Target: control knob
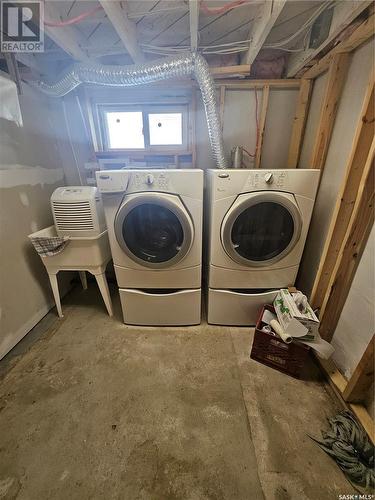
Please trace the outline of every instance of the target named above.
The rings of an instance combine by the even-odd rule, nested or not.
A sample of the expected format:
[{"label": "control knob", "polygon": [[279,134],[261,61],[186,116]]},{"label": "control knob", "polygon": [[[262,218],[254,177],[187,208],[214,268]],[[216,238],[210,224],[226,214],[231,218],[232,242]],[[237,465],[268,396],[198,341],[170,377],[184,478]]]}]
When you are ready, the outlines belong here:
[{"label": "control knob", "polygon": [[273,173],[266,173],[264,177],[265,182],[268,184],[272,184],[273,182]]},{"label": "control knob", "polygon": [[154,176],[151,174],[147,174],[146,179],[146,184],[151,185],[154,183]]}]

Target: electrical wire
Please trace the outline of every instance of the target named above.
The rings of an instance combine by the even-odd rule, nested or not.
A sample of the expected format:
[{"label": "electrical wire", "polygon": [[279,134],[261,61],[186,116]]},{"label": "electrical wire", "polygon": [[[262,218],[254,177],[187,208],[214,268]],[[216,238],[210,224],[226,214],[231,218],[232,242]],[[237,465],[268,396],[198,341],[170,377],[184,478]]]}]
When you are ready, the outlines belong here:
[{"label": "electrical wire", "polygon": [[63,27],[77,24],[79,23],[86,18],[91,16],[103,8],[100,4],[94,8],[82,13],[79,15],[75,17],[68,19],[64,21],[51,21],[45,20],[44,23],[46,26],[55,27]]},{"label": "electrical wire", "polygon": [[306,30],[308,30],[304,38],[304,44],[310,31],[311,27],[316,20],[324,11],[329,9],[334,5],[334,1],[329,1],[319,7],[301,27],[291,35],[274,43],[266,44],[262,47],[267,48],[273,48],[292,52],[297,51],[304,50],[304,47],[299,48],[295,49],[291,49],[283,48],[287,45],[292,41],[299,36]]},{"label": "electrical wire", "polygon": [[220,7],[215,7],[211,8],[207,6],[203,0],[201,0],[200,5],[200,11],[207,15],[217,15],[225,13],[235,8],[242,6],[246,4],[250,4],[251,3],[247,0],[236,0],[228,3]]}]

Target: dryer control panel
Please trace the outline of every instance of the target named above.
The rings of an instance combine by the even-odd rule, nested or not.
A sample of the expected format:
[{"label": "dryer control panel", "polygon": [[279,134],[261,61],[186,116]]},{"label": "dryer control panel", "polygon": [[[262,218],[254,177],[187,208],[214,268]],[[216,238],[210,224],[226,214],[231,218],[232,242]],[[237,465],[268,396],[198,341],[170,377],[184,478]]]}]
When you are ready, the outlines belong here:
[{"label": "dryer control panel", "polygon": [[247,187],[253,190],[274,189],[282,189],[287,181],[287,172],[283,171],[281,172],[269,171],[263,170],[265,171],[260,170],[259,172],[251,172],[248,178]]},{"label": "dryer control panel", "polygon": [[143,172],[139,171],[141,172],[132,173],[130,183],[130,187],[134,187],[137,189],[144,189],[142,188],[153,190],[161,190],[163,191],[168,189],[170,184],[170,180],[168,174],[165,172]]}]

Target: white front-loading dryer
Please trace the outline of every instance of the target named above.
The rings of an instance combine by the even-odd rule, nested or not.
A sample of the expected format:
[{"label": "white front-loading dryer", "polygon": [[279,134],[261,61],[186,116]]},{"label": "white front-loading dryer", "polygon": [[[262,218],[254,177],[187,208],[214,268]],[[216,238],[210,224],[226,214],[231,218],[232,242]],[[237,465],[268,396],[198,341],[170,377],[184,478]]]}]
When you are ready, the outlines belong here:
[{"label": "white front-loading dryer", "polygon": [[254,311],[262,304],[271,302],[276,293],[277,289],[294,284],[302,255],[314,204],[319,178],[319,171],[312,170],[292,169],[294,170],[211,170],[207,172],[207,186],[208,250],[207,254],[208,272],[208,312],[209,322],[223,324],[250,324],[255,322]]},{"label": "white front-loading dryer", "polygon": [[166,169],[132,170],[101,171],[97,173],[98,187],[102,194],[114,266],[123,308],[125,322],[129,324],[166,325],[195,324],[200,322],[202,233],[203,171],[196,169]]}]

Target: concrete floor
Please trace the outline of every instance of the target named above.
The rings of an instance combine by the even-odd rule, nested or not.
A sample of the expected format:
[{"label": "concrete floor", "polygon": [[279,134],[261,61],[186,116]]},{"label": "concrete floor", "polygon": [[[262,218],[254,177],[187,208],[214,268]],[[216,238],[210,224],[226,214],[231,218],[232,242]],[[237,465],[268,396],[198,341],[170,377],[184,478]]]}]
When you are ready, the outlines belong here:
[{"label": "concrete floor", "polygon": [[308,381],[298,381],[248,359],[253,333],[247,328],[214,327],[206,324],[187,328],[150,328],[128,327],[122,324],[119,303],[115,302],[116,316],[113,320],[107,316],[93,283],[88,292],[76,288],[63,303],[65,318],[59,321],[52,311],[0,364],[0,499],[38,500],[51,499],[198,500],[299,499],[336,499],[339,494],[353,493],[352,488],[335,464],[306,435],[320,435],[320,430],[326,427],[326,419],[340,409],[325,387],[316,368],[312,363]]}]

